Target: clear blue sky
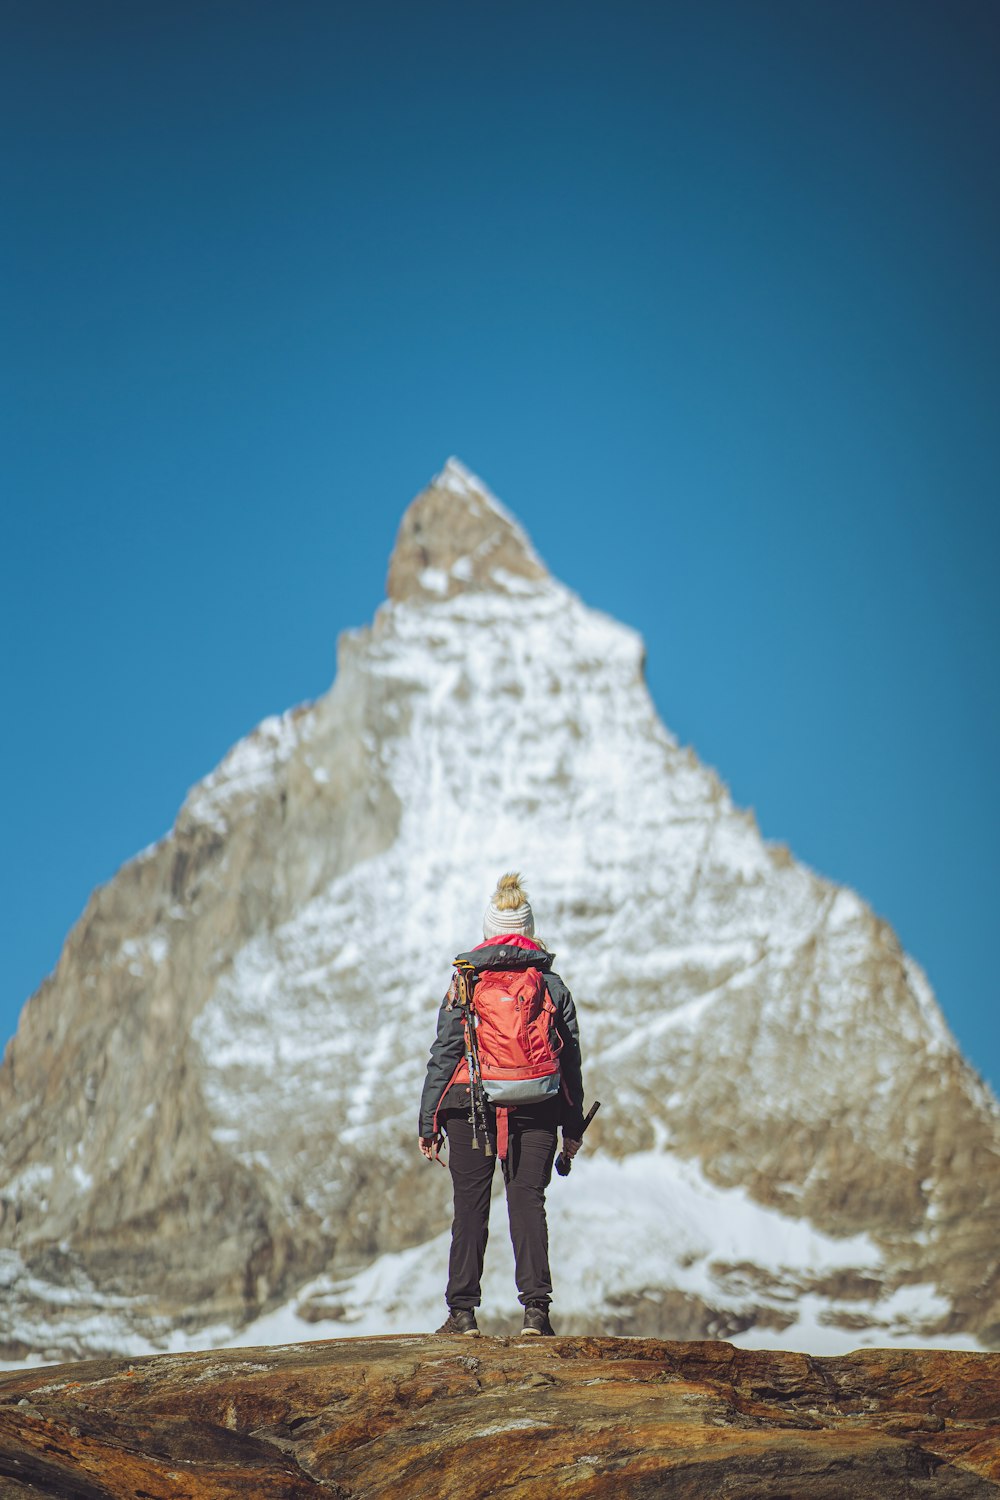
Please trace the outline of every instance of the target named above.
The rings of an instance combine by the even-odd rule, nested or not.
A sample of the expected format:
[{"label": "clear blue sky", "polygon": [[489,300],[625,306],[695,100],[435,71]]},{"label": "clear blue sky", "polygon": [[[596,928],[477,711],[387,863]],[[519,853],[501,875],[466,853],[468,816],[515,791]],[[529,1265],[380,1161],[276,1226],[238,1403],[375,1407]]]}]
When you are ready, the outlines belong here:
[{"label": "clear blue sky", "polygon": [[188,788],[260,719],[328,688],[338,631],[371,618],[403,506],[454,451],[521,516],[552,569],[591,602],[634,624],[648,640],[650,685],[665,720],[802,860],[861,891],[923,964],[971,1061],[1000,1086],[997,970],[998,528],[1000,337],[999,8],[993,1],[790,0],[424,3],[7,0],[0,12],[2,481],[3,973],[0,1033],[8,1034],[94,886],[169,827]]}]

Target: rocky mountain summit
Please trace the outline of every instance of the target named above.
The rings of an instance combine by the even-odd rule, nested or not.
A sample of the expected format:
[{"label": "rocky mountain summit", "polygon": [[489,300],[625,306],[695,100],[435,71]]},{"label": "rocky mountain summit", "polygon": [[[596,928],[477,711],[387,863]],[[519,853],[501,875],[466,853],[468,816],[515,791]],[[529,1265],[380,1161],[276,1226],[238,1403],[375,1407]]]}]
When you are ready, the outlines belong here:
[{"label": "rocky mountain summit", "polygon": [[[519,525],[465,467],[452,459],[405,513],[389,573],[389,596],[369,626],[340,637],[336,681],[320,699],[263,722],[190,792],[171,831],[93,893],[53,972],[27,1004],[0,1071],[0,1339],[8,1357],[142,1351],[197,1337],[219,1343],[276,1310],[360,1334],[433,1327],[440,1313],[449,1212],[447,1176],[414,1151],[417,1095],[451,956],[477,938],[486,897],[502,869],[523,869],[540,928],[578,1002],[589,1095],[605,1103],[571,1179],[552,1185],[550,1213],[560,1331],[723,1337],[833,1351],[861,1342],[1000,1342],[1000,1110],[960,1054],[920,968],[854,892],[822,879],[763,837],[717,776],[662,726],[643,680],[643,644],[632,630],[588,608],[546,570]],[[502,1333],[513,1312],[502,1243],[491,1242],[484,1325]]]},{"label": "rocky mountain summit", "polygon": [[642,1339],[515,1340],[413,1337],[345,1340],[207,1354],[180,1354],[135,1361],[90,1361],[0,1378],[0,1484],[9,1500],[45,1495],[54,1500],[128,1500],[139,1494],[173,1500],[310,1500],[314,1497],[484,1500],[498,1492],[525,1500],[549,1494],[571,1497],[671,1496],[671,1500],[717,1500],[718,1496],[863,1500],[987,1500],[1000,1494],[1000,1355],[946,1351],[865,1351],[844,1357],[812,1359],[791,1352],[738,1350],[725,1343],[671,1343]]}]

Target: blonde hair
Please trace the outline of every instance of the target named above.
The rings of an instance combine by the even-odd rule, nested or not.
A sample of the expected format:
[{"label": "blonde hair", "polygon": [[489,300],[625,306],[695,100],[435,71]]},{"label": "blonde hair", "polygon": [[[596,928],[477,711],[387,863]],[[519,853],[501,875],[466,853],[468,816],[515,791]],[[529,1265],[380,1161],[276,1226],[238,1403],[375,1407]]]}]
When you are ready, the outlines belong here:
[{"label": "blonde hair", "polygon": [[521,883],[521,875],[517,872],[511,872],[503,875],[499,880],[492,898],[492,905],[499,911],[514,910],[528,902],[527,894]]}]

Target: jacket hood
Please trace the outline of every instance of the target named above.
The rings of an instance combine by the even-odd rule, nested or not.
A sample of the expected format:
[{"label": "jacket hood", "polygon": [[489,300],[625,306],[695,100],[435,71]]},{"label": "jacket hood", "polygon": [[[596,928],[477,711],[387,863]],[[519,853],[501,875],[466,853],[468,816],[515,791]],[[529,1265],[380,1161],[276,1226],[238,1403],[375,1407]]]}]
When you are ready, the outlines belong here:
[{"label": "jacket hood", "polygon": [[513,933],[501,939],[486,942],[469,951],[457,955],[455,961],[471,965],[478,972],[485,970],[500,970],[513,971],[536,968],[542,972],[549,972],[556,956]]}]

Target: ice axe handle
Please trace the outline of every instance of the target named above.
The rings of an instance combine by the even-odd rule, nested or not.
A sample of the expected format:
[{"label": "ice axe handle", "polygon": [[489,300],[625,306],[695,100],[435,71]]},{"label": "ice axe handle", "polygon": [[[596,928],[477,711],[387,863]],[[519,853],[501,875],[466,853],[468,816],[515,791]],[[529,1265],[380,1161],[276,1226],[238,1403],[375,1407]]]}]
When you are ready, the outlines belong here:
[{"label": "ice axe handle", "polygon": [[[572,1166],[572,1158],[566,1156],[564,1152],[560,1152],[555,1161],[555,1167],[558,1174],[564,1177],[570,1174]],[[581,1139],[600,1107],[600,1101],[596,1101],[591,1107],[584,1120],[580,1135]]]}]

